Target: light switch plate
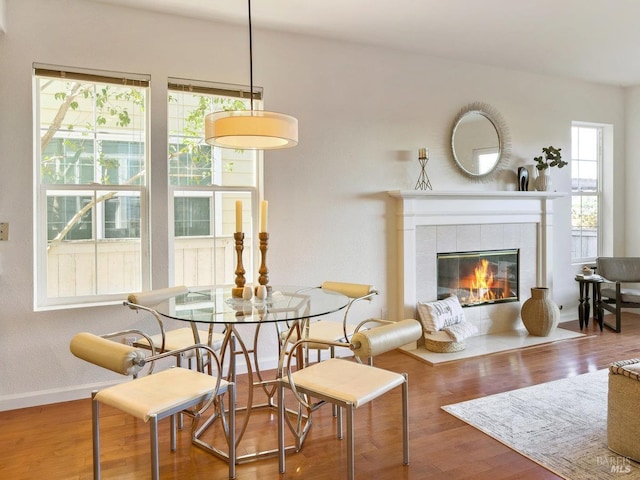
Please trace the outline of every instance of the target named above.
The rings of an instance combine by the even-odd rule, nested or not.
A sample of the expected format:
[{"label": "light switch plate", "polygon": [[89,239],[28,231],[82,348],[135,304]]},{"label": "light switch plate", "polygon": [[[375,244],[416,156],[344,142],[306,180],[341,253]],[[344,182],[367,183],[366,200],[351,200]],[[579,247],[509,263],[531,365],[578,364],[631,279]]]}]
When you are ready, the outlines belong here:
[{"label": "light switch plate", "polygon": [[0,241],[7,241],[9,237],[9,224],[7,223],[0,223]]}]

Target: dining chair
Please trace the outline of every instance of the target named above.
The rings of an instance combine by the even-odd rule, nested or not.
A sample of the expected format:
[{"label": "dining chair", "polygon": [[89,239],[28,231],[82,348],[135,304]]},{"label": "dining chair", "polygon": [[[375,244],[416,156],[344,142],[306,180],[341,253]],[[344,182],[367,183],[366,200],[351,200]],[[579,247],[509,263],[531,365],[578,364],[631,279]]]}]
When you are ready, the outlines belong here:
[{"label": "dining chair", "polygon": [[[303,338],[314,338],[322,342],[306,342],[305,351],[316,350],[317,354],[317,360],[320,361],[322,351],[329,350],[331,359],[335,357],[335,347],[331,342],[339,342],[347,344],[356,330],[357,323],[352,322],[349,315],[354,304],[364,300],[371,301],[378,292],[372,285],[330,281],[325,281],[319,288],[340,293],[348,297],[349,301],[344,311],[341,322],[331,319],[322,319],[310,322],[305,322],[302,334]],[[288,343],[295,343],[299,338],[295,332],[290,336],[288,331],[283,331],[282,339],[288,338]],[[308,355],[304,362],[308,363]]]},{"label": "dining chair", "polygon": [[[155,319],[159,329],[159,333],[150,336],[153,345],[158,352],[183,351],[179,354],[174,353],[177,366],[182,366],[182,360],[186,358],[190,365],[196,351],[192,349],[182,350],[196,343],[193,327],[183,327],[166,331],[161,317],[154,308],[159,304],[181,294],[185,294],[189,292],[188,288],[184,286],[178,286],[129,294],[123,305],[137,311],[145,311],[151,314]],[[213,331],[213,324],[206,330],[197,330],[199,341],[217,351],[220,350],[225,335]],[[150,350],[150,344],[147,338],[142,337],[135,342],[134,346]]]},{"label": "dining chair", "polygon": [[[220,415],[225,415],[223,396],[228,393],[229,407],[226,416],[226,433],[229,452],[229,478],[235,478],[235,462],[236,458],[235,439],[235,384],[222,379],[220,363],[215,351],[205,344],[192,345],[178,351],[165,352],[146,356],[143,350],[111,340],[132,331],[128,330],[103,336],[84,332],[76,334],[71,340],[70,351],[78,358],[126,376],[138,375],[146,364],[154,364],[157,360],[192,349],[200,350],[209,357],[207,373],[176,367],[145,375],[92,393],[93,477],[97,480],[101,478],[100,445],[100,404],[109,405],[150,424],[151,462],[151,475],[153,480],[159,479],[158,424],[160,420],[170,416],[170,449],[176,451],[176,414],[183,413],[192,417],[191,441],[195,444],[195,432],[202,415],[218,398]],[[215,377],[212,366],[215,365]]]},{"label": "dining chair", "polygon": [[[300,450],[310,427],[312,413],[327,402],[338,407],[337,437],[342,439],[342,410],[346,410],[347,440],[347,467],[349,480],[353,480],[355,476],[354,417],[356,410],[397,387],[402,387],[402,418],[403,464],[409,465],[408,406],[408,375],[404,373],[397,373],[362,363],[362,359],[374,356],[416,341],[422,334],[422,328],[417,320],[409,319],[355,333],[349,343],[341,342],[326,342],[313,338],[304,338],[297,341],[289,352],[282,355],[279,366],[278,405],[278,424],[279,468],[281,473],[285,473],[285,424],[297,431],[297,450]],[[354,359],[340,358],[332,358],[298,369],[293,368],[292,361],[295,356],[291,352],[303,347],[307,343],[324,343],[328,346],[349,348],[354,355]],[[299,420],[292,421],[285,406],[285,389],[291,390],[295,398],[307,411],[306,421],[303,426]],[[311,403],[312,397],[316,403]]]}]

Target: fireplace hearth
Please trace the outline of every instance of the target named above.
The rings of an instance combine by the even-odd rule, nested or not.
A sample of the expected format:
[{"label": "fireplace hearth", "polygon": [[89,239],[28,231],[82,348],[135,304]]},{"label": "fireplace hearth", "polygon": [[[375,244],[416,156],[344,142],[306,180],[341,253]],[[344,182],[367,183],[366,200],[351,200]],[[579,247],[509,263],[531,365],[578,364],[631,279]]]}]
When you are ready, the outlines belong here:
[{"label": "fireplace hearth", "polygon": [[519,300],[519,249],[504,249],[502,250],[491,250],[441,253],[437,253],[437,295],[439,300],[455,293],[459,299],[462,306],[467,307],[506,302],[514,302]]}]

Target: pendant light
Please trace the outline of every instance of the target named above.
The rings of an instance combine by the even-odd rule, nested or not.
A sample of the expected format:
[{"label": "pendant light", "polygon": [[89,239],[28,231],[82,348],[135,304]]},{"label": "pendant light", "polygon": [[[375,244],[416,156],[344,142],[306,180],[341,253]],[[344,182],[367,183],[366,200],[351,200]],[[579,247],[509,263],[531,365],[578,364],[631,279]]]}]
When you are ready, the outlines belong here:
[{"label": "pendant light", "polygon": [[205,140],[208,144],[225,148],[262,150],[288,148],[298,144],[298,122],[296,118],[285,114],[259,110],[254,110],[253,101],[253,78],[251,0],[248,0],[250,75],[250,110],[243,110],[221,111],[205,115]]}]

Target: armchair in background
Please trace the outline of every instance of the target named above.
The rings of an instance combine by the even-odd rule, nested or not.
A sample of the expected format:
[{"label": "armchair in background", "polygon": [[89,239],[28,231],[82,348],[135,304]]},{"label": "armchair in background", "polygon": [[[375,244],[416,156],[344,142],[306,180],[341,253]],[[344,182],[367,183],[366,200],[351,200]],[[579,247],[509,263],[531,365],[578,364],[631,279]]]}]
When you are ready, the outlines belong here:
[{"label": "armchair in background", "polygon": [[[640,271],[640,257],[598,257],[597,262],[597,272],[603,279],[603,283],[596,283],[596,301],[598,321],[616,332],[621,332],[621,308],[640,308]],[[604,310],[615,314],[615,326],[604,322]]]}]

